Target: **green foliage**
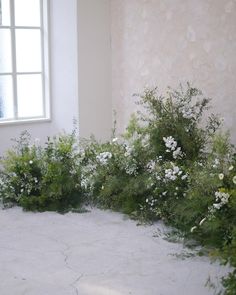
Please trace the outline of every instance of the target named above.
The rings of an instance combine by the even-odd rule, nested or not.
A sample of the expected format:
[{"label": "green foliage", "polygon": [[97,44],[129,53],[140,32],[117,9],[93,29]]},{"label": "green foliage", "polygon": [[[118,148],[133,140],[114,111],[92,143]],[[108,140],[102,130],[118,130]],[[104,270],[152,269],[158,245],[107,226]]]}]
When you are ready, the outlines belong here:
[{"label": "green foliage", "polygon": [[165,153],[166,147],[162,141],[163,137],[171,136],[175,139],[185,155],[185,161],[194,161],[198,159],[204,149],[209,137],[216,131],[220,124],[219,120],[216,116],[212,115],[208,118],[207,123],[201,127],[203,112],[208,109],[210,100],[207,98],[203,97],[202,92],[188,84],[186,88],[185,88],[180,85],[179,89],[175,90],[168,88],[167,93],[164,95],[158,93],[157,89],[146,89],[143,94],[139,95],[140,99],[138,103],[146,109],[145,112],[140,114],[140,119],[146,123],[146,128],[150,138],[150,146],[152,150],[152,157],[159,155],[169,156]]},{"label": "green foliage", "polygon": [[[236,158],[234,146],[230,144],[229,134],[217,132],[220,126],[220,120],[213,114],[207,117],[205,111],[209,109],[210,100],[202,95],[201,91],[188,84],[186,87],[181,86],[176,90],[169,88],[164,95],[158,93],[157,89],[146,89],[139,97],[138,104],[142,106],[142,110],[133,115],[125,132],[120,138],[115,138],[116,120],[113,128],[111,141],[100,143],[93,139],[81,141],[79,147],[76,146],[75,134],[64,135],[48,140],[43,148],[35,144],[31,145],[28,133],[23,133],[15,148],[9,151],[3,160],[0,175],[0,195],[4,205],[15,203],[28,210],[52,210],[63,211],[79,206],[83,202],[123,212],[138,220],[151,222],[160,219],[180,230],[184,236],[211,248],[215,254],[222,257],[223,263],[228,263],[235,269],[236,263]],[[236,289],[236,270],[223,280],[223,284],[226,288],[226,294],[233,295]]]},{"label": "green foliage", "polygon": [[3,204],[6,206],[13,204],[17,204],[28,210],[35,210],[39,211],[54,210],[62,212],[70,207],[74,207],[79,205],[81,201],[80,174],[80,166],[77,164],[79,155],[75,149],[75,135],[60,135],[58,138],[48,139],[45,147],[43,148],[34,143],[32,146],[30,143],[30,135],[25,131],[21,136],[17,144],[13,149],[9,150],[2,162],[3,168],[1,172],[1,184],[0,192]]}]

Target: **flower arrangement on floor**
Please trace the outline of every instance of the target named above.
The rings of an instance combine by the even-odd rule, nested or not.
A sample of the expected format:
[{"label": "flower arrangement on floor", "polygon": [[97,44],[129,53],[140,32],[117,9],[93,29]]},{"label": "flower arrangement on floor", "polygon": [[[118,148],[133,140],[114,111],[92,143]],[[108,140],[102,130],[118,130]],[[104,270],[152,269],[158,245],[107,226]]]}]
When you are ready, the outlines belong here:
[{"label": "flower arrangement on floor", "polygon": [[[48,141],[43,148],[35,142],[32,146],[27,132],[22,135],[15,148],[9,151],[3,159],[0,177],[0,197],[4,205],[17,204],[28,210],[56,210],[62,212],[79,206],[84,203],[91,203],[97,206],[121,211],[143,221],[153,221],[159,219],[182,230],[187,236],[215,249],[225,262],[236,268],[236,159],[234,146],[230,144],[229,135],[218,131],[221,123],[218,117],[212,114],[203,120],[203,115],[209,108],[209,99],[203,97],[201,91],[188,85],[175,90],[168,88],[165,95],[160,95],[156,89],[146,89],[137,102],[142,108],[131,119],[125,133],[117,139],[113,131],[112,139],[105,143],[99,143],[93,139],[77,143],[75,132],[70,135],[61,135]],[[236,288],[236,270],[222,281],[226,289],[225,294],[234,295]]]}]

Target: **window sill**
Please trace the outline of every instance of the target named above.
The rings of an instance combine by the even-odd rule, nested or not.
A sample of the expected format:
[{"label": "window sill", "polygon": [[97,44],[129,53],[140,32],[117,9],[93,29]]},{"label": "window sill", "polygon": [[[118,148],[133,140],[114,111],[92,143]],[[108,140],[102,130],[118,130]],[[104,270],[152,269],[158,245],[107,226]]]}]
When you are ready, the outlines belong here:
[{"label": "window sill", "polygon": [[10,120],[0,121],[0,128],[4,126],[17,125],[27,124],[44,123],[51,122],[51,119],[49,118],[31,118],[29,119],[12,120]]}]

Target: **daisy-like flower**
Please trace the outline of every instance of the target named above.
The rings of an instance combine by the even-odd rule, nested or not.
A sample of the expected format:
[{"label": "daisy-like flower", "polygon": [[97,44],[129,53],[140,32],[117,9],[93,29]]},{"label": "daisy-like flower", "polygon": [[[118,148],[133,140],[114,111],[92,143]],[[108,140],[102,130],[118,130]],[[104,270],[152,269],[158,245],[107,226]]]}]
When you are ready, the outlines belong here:
[{"label": "daisy-like flower", "polygon": [[221,172],[218,176],[220,180],[223,180],[224,178],[224,174],[222,173]]},{"label": "daisy-like flower", "polygon": [[236,184],[236,174],[233,178],[233,183]]}]

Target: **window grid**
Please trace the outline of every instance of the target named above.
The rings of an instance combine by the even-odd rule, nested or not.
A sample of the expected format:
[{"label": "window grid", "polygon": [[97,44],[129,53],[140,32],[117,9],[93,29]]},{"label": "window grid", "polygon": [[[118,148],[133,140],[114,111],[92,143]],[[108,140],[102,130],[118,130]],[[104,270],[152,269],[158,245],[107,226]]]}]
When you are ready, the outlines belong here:
[{"label": "window grid", "polygon": [[[4,25],[0,25],[0,29],[9,29],[11,32],[12,64],[12,72],[6,72],[0,73],[0,76],[12,76],[14,108],[14,118],[7,119],[5,118],[0,118],[0,123],[4,123],[9,121],[18,122],[16,121],[35,119],[49,119],[49,103],[45,98],[49,99],[49,81],[45,82],[45,71],[49,72],[48,68],[48,48],[45,48],[45,42],[44,29],[46,28],[48,20],[48,15],[47,13],[48,9],[46,0],[40,0],[40,26],[19,26],[15,25],[15,0],[10,0],[10,26]],[[41,71],[17,71],[16,60],[16,32],[18,29],[29,30],[40,30],[41,56]],[[40,75],[42,83],[42,102],[43,112],[42,116],[34,116],[20,117],[18,113],[18,108],[17,77],[23,75]],[[45,68],[45,62],[47,65]]]}]

